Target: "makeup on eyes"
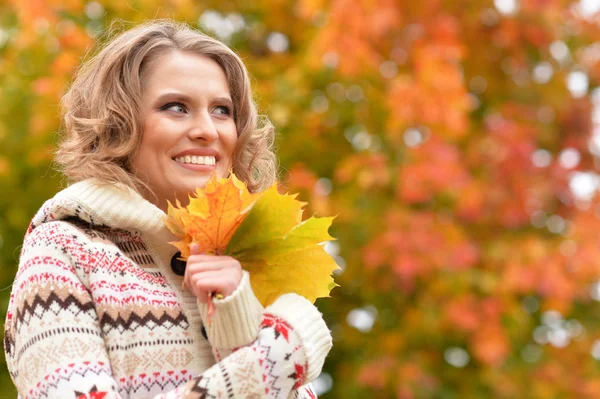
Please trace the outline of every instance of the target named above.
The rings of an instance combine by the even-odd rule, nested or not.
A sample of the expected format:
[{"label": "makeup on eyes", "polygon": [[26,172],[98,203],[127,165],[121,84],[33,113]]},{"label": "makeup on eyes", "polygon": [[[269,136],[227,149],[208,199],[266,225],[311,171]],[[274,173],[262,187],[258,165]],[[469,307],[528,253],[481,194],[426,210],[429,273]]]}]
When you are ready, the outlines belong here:
[{"label": "makeup on eyes", "polygon": [[160,107],[159,109],[163,111],[175,106],[179,106],[183,108],[187,111],[187,107],[183,103],[175,101],[174,102],[170,102]]},{"label": "makeup on eyes", "polygon": [[[233,117],[233,113],[232,104],[230,100],[226,98],[219,98],[214,101],[221,104],[216,105],[211,109],[217,109],[219,108],[225,110],[221,115]],[[171,101],[166,100],[169,101],[162,105],[157,108],[162,111],[168,110],[170,108],[175,106],[179,106],[186,111],[189,109],[185,102],[175,100]],[[163,104],[160,101],[159,104]]]}]

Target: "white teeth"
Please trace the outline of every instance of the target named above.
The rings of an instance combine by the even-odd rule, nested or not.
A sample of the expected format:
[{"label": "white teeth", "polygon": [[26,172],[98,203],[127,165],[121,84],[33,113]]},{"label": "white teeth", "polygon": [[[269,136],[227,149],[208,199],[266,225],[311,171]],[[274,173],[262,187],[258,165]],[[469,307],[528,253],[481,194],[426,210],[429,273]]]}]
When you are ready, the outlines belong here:
[{"label": "white teeth", "polygon": [[203,156],[188,155],[184,156],[175,158],[175,161],[179,163],[187,164],[210,165],[215,165],[216,163],[216,158],[213,156]]}]

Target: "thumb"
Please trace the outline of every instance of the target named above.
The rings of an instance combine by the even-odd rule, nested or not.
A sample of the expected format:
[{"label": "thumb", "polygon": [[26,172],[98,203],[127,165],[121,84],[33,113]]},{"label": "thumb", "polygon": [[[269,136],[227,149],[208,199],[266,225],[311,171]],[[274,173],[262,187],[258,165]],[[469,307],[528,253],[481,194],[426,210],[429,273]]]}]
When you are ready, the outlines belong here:
[{"label": "thumb", "polygon": [[201,254],[200,247],[199,243],[193,242],[194,243],[190,244],[190,255],[197,255]]}]

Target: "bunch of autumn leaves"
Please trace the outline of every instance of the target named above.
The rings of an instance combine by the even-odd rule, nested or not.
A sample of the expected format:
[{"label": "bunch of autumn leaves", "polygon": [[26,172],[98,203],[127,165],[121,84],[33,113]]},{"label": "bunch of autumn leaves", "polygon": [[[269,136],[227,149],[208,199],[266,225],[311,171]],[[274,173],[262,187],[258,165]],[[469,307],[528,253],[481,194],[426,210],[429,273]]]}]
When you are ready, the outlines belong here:
[{"label": "bunch of autumn leaves", "polygon": [[232,172],[228,178],[217,178],[215,174],[203,189],[198,189],[190,198],[189,205],[183,207],[178,200],[175,206],[169,203],[167,226],[180,240],[172,243],[180,250],[182,258],[186,260],[190,255],[190,245],[197,242],[202,253],[233,256],[250,274],[253,291],[263,306],[269,305],[283,293],[294,292],[314,302],[316,298],[329,296],[330,290],[336,286],[330,274],[338,267],[332,257],[325,252],[323,242],[334,239],[327,233],[334,217],[312,218],[302,221],[302,208],[306,204],[295,199],[297,195],[279,194],[275,184],[262,193],[250,193],[242,182]]}]

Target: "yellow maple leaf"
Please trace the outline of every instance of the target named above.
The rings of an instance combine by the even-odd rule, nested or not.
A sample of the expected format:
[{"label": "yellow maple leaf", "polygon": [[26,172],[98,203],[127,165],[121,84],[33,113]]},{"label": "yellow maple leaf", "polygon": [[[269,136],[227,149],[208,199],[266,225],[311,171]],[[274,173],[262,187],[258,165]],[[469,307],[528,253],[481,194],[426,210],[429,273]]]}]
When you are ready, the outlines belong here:
[{"label": "yellow maple leaf", "polygon": [[191,198],[188,206],[169,206],[167,225],[181,240],[173,243],[181,252],[185,260],[189,255],[189,245],[193,242],[198,242],[204,252],[230,255],[239,261],[244,269],[250,272],[253,291],[263,305],[267,306],[283,293],[294,292],[314,302],[317,298],[329,296],[331,289],[336,286],[331,275],[338,267],[333,258],[324,251],[324,243],[333,239],[327,232],[334,217],[314,218],[302,221],[302,208],[307,204],[296,200],[296,195],[278,194],[276,183],[261,194],[250,194],[243,183],[232,174],[228,179],[212,178],[203,190],[197,190],[195,198]]},{"label": "yellow maple leaf", "polygon": [[314,302],[318,297],[327,297],[335,284],[331,275],[338,267],[334,259],[324,251],[324,243],[334,239],[327,233],[334,217],[316,218],[312,217],[302,223],[302,208],[306,204],[295,199],[296,195],[278,194],[276,183],[263,193],[233,237],[227,249],[226,253],[237,259],[250,274],[253,291],[264,307],[270,304],[283,293],[294,292]]}]

